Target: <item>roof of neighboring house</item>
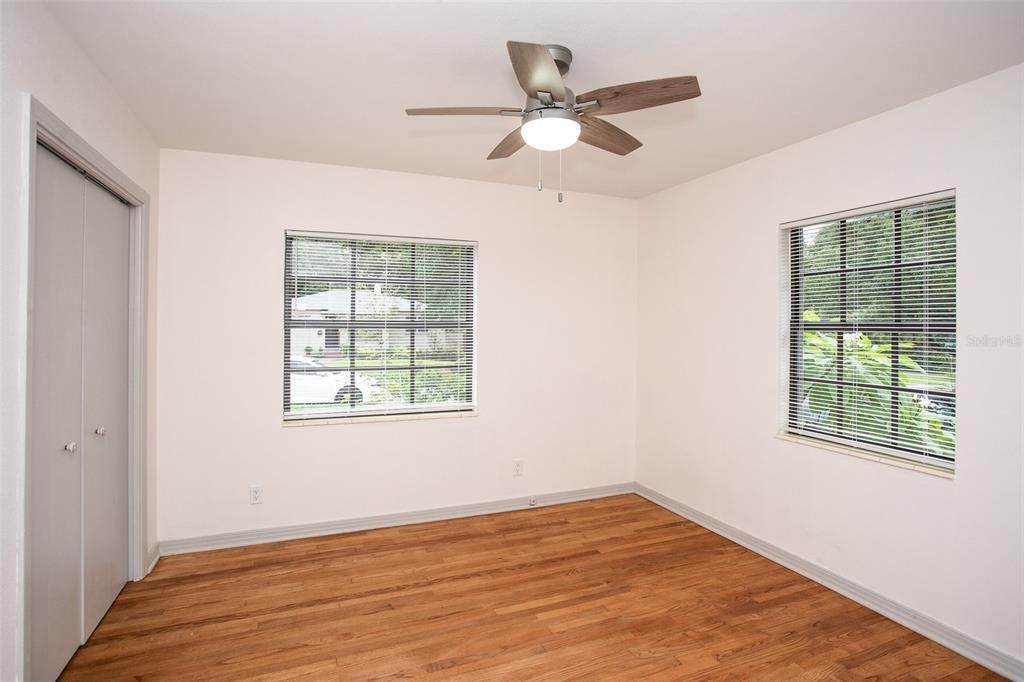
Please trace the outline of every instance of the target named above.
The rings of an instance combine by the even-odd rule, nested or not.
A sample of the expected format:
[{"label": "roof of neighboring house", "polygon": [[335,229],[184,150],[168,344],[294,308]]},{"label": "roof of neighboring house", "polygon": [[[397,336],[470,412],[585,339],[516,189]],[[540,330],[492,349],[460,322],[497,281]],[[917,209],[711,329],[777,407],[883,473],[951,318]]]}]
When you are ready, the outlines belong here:
[{"label": "roof of neighboring house", "polygon": [[[350,290],[346,289],[334,289],[298,297],[293,300],[293,309],[297,311],[305,311],[306,316],[311,317],[318,314],[348,314],[351,305]],[[382,313],[389,311],[409,312],[411,305],[415,305],[417,310],[425,308],[425,304],[401,297],[384,294],[376,290],[356,289],[356,309],[359,314]]]}]

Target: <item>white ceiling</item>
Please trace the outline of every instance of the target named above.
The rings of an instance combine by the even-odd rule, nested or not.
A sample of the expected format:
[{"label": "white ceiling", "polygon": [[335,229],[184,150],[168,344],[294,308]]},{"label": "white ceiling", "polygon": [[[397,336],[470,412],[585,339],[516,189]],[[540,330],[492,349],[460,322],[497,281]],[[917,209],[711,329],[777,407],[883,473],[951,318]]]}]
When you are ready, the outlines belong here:
[{"label": "white ceiling", "polygon": [[[525,148],[508,160],[486,161],[487,152],[516,124],[514,119],[495,117],[408,118],[404,107],[464,105],[520,106],[523,102],[503,44],[508,40],[565,44],[576,57],[566,83],[577,92],[607,85],[674,75],[698,75],[703,97],[659,108],[608,117],[646,144],[626,158],[578,144],[564,154],[566,189],[632,197],[639,197],[1024,61],[1024,2],[951,4],[938,2],[603,4],[417,4],[81,2],[53,6],[57,15],[151,129],[160,146],[320,162],[521,184],[536,183],[537,152]],[[553,184],[557,157],[548,153],[546,183]]]}]

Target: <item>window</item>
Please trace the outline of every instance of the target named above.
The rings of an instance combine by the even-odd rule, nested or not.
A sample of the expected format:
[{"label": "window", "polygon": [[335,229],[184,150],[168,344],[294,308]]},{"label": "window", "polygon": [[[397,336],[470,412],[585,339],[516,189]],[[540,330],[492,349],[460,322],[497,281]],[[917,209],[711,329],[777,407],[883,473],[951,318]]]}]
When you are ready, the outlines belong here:
[{"label": "window", "polygon": [[789,326],[786,431],[950,469],[955,457],[956,407],[956,267],[955,196],[950,192],[784,225],[784,248],[788,258],[788,310]]},{"label": "window", "polygon": [[285,233],[284,349],[284,418],[290,420],[437,412],[471,411],[474,407],[475,317],[475,243],[297,232]]}]

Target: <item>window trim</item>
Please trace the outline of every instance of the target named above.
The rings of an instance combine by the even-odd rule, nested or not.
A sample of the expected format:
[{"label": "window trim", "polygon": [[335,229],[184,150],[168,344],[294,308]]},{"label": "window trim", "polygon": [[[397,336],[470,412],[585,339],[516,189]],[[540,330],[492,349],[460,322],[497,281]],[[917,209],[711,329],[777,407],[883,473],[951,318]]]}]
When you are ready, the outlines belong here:
[{"label": "window trim", "polygon": [[[477,416],[479,403],[478,386],[478,353],[477,312],[479,289],[478,276],[479,242],[472,240],[299,229],[285,229],[284,234],[283,300],[287,300],[288,284],[290,276],[290,238],[332,239],[342,241],[368,241],[409,244],[447,245],[470,247],[473,253],[471,278],[472,306],[469,312],[469,326],[471,341],[469,362],[442,366],[391,368],[410,370],[410,391],[415,390],[415,370],[420,369],[469,368],[471,401],[448,406],[443,404],[431,408],[415,405],[358,411],[346,414],[334,412],[299,414],[288,414],[288,387],[292,371],[289,361],[291,351],[288,338],[289,331],[294,328],[380,329],[379,325],[372,322],[349,320],[319,320],[301,321],[297,324],[290,320],[287,311],[282,319],[282,380],[281,387],[282,421],[285,426],[320,425],[375,421],[413,420],[432,418]],[[435,321],[420,321],[390,320],[387,327],[415,329],[451,328],[451,324]],[[348,278],[349,283],[376,283],[381,280],[373,278]],[[360,367],[365,371],[375,367]],[[409,283],[420,283],[413,278]]]},{"label": "window trim", "polygon": [[817,224],[862,216],[867,213],[874,213],[901,208],[905,208],[919,204],[950,198],[956,198],[956,191],[952,188],[906,197],[901,199],[874,204],[864,205],[841,211],[828,213],[779,224],[780,231],[786,231],[792,228],[808,226]]},{"label": "window trim", "polygon": [[920,462],[897,455],[855,447],[845,443],[839,443],[791,432],[780,432],[775,434],[775,438],[781,441],[806,446],[818,450],[829,451],[904,469],[915,471],[947,479],[954,479],[954,470],[943,466],[936,466],[929,462]]},{"label": "window trim", "polygon": [[439,419],[458,419],[480,416],[480,410],[477,406],[471,409],[456,411],[419,412],[413,413],[363,414],[362,413],[347,417],[330,416],[308,419],[282,419],[282,427],[301,427],[342,424],[406,421],[415,421]]},{"label": "window trim", "polygon": [[[868,442],[851,440],[834,434],[790,426],[790,414],[798,384],[797,365],[793,360],[799,350],[798,335],[793,333],[792,324],[799,303],[792,294],[801,274],[792,267],[790,239],[794,229],[831,222],[841,222],[869,214],[894,211],[894,232],[902,229],[901,221],[896,218],[902,209],[945,199],[957,200],[955,188],[938,191],[782,223],[778,226],[781,260],[780,313],[782,348],[780,374],[780,411],[777,438],[920,471],[951,477],[956,469],[956,456],[951,460],[919,454],[909,450]],[[906,263],[898,267],[894,265],[845,269],[841,266],[831,273],[825,270],[811,274],[840,274],[841,319],[839,323],[821,323],[832,331],[845,325],[845,282],[847,273],[871,270],[891,269],[900,274]],[[914,327],[896,319],[891,323],[856,323],[856,329],[891,331],[909,331]],[[959,305],[954,310],[952,330],[940,323],[926,325],[930,329],[945,329],[955,333],[959,323]],[[913,264],[923,266],[944,264],[945,259],[930,259]],[[845,264],[845,230],[841,232],[840,262]],[[957,397],[958,391],[932,391],[936,395]],[[954,386],[959,387],[959,361],[954,366]],[[895,385],[880,386],[889,392],[905,390]],[[839,392],[845,383],[837,379],[823,381],[836,384]],[[837,348],[837,364],[842,362],[842,343]],[[898,420],[898,405],[894,401],[893,408]],[[959,238],[958,223],[954,228],[957,242]],[[841,404],[841,393],[837,393],[837,401]],[[894,288],[893,294],[898,295],[900,289]],[[960,288],[956,287],[957,303]],[[957,260],[955,256],[950,261],[955,264]]]}]

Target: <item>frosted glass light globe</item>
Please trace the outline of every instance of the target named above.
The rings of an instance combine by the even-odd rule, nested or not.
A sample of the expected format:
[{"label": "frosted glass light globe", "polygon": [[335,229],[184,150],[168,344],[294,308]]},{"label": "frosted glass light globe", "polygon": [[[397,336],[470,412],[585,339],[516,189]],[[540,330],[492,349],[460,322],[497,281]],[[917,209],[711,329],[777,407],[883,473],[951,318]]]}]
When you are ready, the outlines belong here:
[{"label": "frosted glass light globe", "polygon": [[577,115],[573,112],[557,108],[539,110],[528,115],[520,130],[524,142],[531,147],[543,151],[557,151],[570,147],[578,140],[581,130]]}]

